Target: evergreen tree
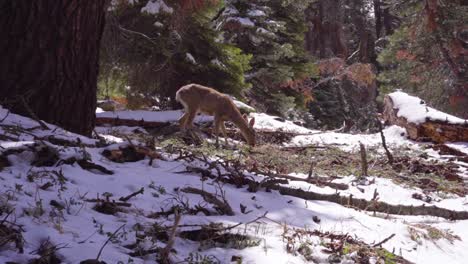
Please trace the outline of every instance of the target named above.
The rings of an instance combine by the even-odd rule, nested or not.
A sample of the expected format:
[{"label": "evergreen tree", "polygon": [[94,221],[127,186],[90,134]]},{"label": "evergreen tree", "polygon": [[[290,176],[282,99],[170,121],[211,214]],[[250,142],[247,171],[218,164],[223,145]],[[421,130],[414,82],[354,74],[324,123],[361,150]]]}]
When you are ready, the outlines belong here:
[{"label": "evergreen tree", "polygon": [[390,42],[386,49],[380,54],[379,59],[385,69],[379,77],[384,91],[391,91],[399,88],[422,97],[440,109],[467,117],[468,94],[465,56],[466,52],[466,44],[460,35],[468,18],[468,7],[458,0],[441,1],[431,0],[418,1],[414,0],[408,1],[392,0],[393,10],[402,19],[402,24],[390,38]]},{"label": "evergreen tree", "polygon": [[[283,89],[296,81],[306,79],[315,74],[315,68],[307,54],[304,41],[306,27],[304,13],[311,1],[290,1],[284,0],[272,1],[256,0],[252,1],[244,0],[229,0],[216,20],[218,28],[224,30],[224,42],[235,44],[247,53],[253,54],[251,64],[253,69],[247,74],[248,81],[252,83],[253,87],[251,95],[258,102],[263,102],[267,107],[267,111],[282,115],[296,103],[300,102],[302,94],[290,89]],[[286,93],[295,97],[287,96]]]},{"label": "evergreen tree", "polygon": [[[103,52],[102,62],[108,65],[107,69],[115,68],[112,64],[117,60],[119,65],[117,68],[122,69],[126,76],[122,77],[130,87],[129,93],[147,96],[169,97],[173,99],[178,88],[192,82],[210,86],[223,92],[239,96],[242,90],[249,87],[244,78],[244,73],[249,69],[249,61],[251,56],[244,53],[238,48],[233,45],[219,41],[219,31],[212,27],[211,21],[220,5],[219,1],[191,2],[180,1],[168,2],[147,0],[133,3],[121,2],[113,6],[109,14],[111,22],[106,30],[104,49],[110,52]],[[107,71],[100,75],[104,81],[111,72]],[[112,43],[117,43],[120,47],[114,49]]]}]

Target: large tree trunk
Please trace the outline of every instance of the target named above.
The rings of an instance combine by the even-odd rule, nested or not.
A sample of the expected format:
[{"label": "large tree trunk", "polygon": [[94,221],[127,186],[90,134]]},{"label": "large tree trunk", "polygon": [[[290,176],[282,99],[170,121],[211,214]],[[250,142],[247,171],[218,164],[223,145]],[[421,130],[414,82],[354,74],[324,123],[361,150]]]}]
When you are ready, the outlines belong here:
[{"label": "large tree trunk", "polygon": [[96,90],[98,70],[99,49],[105,18],[105,0],[91,0],[87,1],[73,0],[0,0],[0,31],[3,35],[0,39],[0,103],[16,113],[29,116],[35,115],[40,119],[59,125],[68,130],[89,136],[94,126],[96,101]]},{"label": "large tree trunk", "polygon": [[382,29],[382,13],[381,4],[381,0],[375,0],[373,1],[374,5],[374,9],[375,25],[376,38],[378,39],[381,37]]},{"label": "large tree trunk", "polygon": [[311,54],[321,58],[340,57],[345,59],[348,55],[348,51],[343,31],[343,13],[342,0],[321,0],[311,5],[306,11],[306,19],[308,23],[309,29],[306,35],[306,48]]},{"label": "large tree trunk", "polygon": [[352,11],[351,14],[357,32],[356,32],[359,37],[358,57],[358,61],[364,63],[369,63],[376,64],[376,60],[375,45],[374,46],[375,40],[374,36],[371,30],[367,26],[368,22],[366,17],[366,13],[364,13],[365,8],[365,4],[363,0],[354,0],[350,5]]},{"label": "large tree trunk", "polygon": [[385,3],[382,7],[382,12],[383,24],[385,31],[385,35],[388,36],[393,34],[395,29],[399,27],[400,22],[399,18],[395,16],[390,13],[390,6],[389,6],[386,4]]}]

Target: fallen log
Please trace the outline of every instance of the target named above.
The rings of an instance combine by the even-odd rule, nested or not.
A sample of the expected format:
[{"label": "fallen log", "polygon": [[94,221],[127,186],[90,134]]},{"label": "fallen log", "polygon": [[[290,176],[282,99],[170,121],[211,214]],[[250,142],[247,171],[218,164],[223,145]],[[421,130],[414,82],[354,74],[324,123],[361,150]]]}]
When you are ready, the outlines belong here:
[{"label": "fallen log", "polygon": [[[339,193],[335,194],[323,194],[310,191],[305,191],[301,189],[287,187],[276,184],[272,184],[268,186],[268,190],[276,190],[283,195],[287,195],[307,200],[313,200],[326,201],[339,204],[345,207],[367,211],[398,215],[423,215],[439,217],[451,220],[468,220],[468,211],[456,211],[438,207],[436,206],[427,206],[423,205],[419,206],[407,205],[393,205],[379,201],[354,198],[351,196],[340,196]],[[244,175],[241,183],[234,177],[217,177],[216,180],[235,185],[259,185],[259,183],[254,180],[250,179]],[[203,171],[207,169],[199,168],[199,171]]]},{"label": "fallen log", "polygon": [[[449,122],[449,120],[437,120],[426,117],[426,121],[419,123],[409,122],[407,118],[398,114],[400,110],[395,105],[394,101],[390,96],[386,96],[384,100],[384,107],[383,118],[387,124],[400,126],[406,129],[409,138],[418,141],[430,141],[440,143],[462,141],[468,141],[468,122]],[[424,105],[419,107],[425,107]]]},{"label": "fallen log", "polygon": [[129,119],[112,118],[106,117],[96,117],[96,126],[103,126],[107,125],[118,126],[125,126],[134,127],[136,126],[144,128],[161,128],[170,125],[170,122],[162,122],[146,121],[142,119],[141,120]]},{"label": "fallen log", "polygon": [[270,189],[278,190],[280,194],[293,196],[307,200],[319,200],[332,202],[348,207],[367,211],[398,215],[423,215],[440,217],[451,220],[468,220],[468,211],[456,211],[438,207],[436,206],[427,206],[423,205],[419,206],[407,205],[392,205],[384,202],[376,201],[368,201],[364,199],[353,198],[352,196],[348,197],[342,196],[338,194],[322,194],[309,191],[305,191],[301,189],[296,189],[279,186],[274,186]]}]

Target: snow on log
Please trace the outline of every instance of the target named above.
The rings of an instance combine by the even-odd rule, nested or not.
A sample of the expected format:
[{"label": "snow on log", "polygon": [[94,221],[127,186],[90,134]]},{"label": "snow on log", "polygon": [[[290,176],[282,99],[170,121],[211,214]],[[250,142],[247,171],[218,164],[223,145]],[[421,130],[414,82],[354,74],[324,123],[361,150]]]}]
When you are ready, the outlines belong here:
[{"label": "snow on log", "polygon": [[393,125],[397,125],[405,128],[408,134],[409,138],[418,141],[431,141],[439,143],[462,141],[468,141],[468,121],[445,113],[437,110],[426,105],[424,101],[418,98],[402,92],[395,92],[386,96],[384,100],[384,108],[383,117],[386,123]]}]

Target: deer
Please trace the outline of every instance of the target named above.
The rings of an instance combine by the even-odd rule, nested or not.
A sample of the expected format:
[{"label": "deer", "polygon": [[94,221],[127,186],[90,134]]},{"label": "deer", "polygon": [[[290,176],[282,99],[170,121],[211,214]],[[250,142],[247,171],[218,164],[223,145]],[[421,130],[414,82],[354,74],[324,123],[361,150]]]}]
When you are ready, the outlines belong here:
[{"label": "deer", "polygon": [[218,140],[220,128],[224,136],[226,145],[228,144],[226,129],[224,123],[225,121],[229,121],[235,124],[240,130],[242,135],[250,146],[255,146],[256,142],[256,134],[253,127],[255,123],[255,118],[248,119],[247,115],[242,115],[237,107],[229,96],[215,90],[215,89],[201,85],[192,83],[181,87],[176,93],[176,100],[183,105],[185,112],[179,120],[179,124],[182,131],[192,130],[193,120],[199,112],[207,115],[214,116],[214,131],[216,139],[216,146],[219,147],[219,142]]}]

